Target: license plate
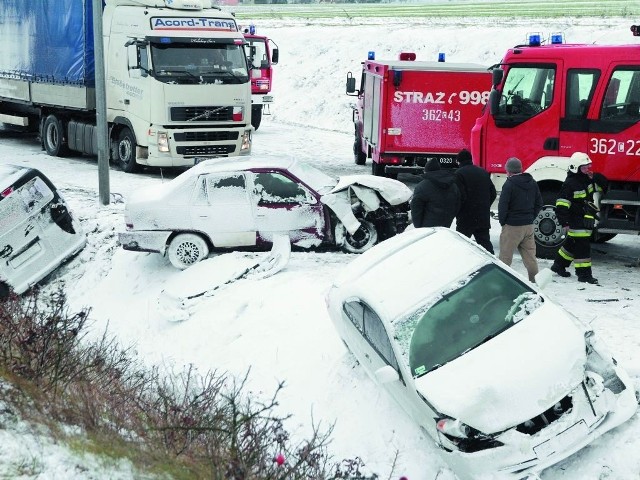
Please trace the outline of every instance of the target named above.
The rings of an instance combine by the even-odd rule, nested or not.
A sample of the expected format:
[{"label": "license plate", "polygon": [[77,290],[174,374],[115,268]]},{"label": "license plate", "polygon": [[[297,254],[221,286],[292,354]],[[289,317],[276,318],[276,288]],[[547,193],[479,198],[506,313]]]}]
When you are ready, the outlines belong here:
[{"label": "license plate", "polygon": [[580,421],[556,436],[534,447],[534,451],[539,458],[545,458],[555,454],[560,451],[566,450],[567,448],[588,435],[588,429],[584,421]]}]

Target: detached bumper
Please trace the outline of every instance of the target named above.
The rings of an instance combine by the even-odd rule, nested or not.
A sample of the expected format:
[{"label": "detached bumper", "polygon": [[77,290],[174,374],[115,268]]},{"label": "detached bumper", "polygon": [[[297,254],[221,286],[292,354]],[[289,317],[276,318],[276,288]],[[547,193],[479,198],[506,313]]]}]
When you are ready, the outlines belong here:
[{"label": "detached bumper", "polygon": [[172,232],[170,231],[128,231],[118,233],[118,240],[124,250],[144,252],[155,252],[164,255],[167,247],[167,241]]}]

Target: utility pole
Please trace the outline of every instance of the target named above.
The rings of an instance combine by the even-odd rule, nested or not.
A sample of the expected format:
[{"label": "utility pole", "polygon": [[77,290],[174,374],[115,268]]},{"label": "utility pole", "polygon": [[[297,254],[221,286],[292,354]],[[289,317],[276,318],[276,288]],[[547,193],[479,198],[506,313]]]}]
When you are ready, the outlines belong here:
[{"label": "utility pole", "polygon": [[98,162],[99,188],[99,196],[101,205],[108,205],[110,201],[109,168],[109,148],[108,131],[106,117],[107,108],[106,105],[106,99],[103,36],[102,20],[103,0],[93,0],[92,6],[93,12],[94,52],[95,74],[95,89],[97,132]]}]

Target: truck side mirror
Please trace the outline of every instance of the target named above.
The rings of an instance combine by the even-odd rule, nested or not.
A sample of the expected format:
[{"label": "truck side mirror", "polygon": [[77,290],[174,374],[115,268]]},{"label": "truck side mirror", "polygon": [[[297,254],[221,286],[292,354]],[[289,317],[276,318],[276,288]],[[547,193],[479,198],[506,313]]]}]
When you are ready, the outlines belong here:
[{"label": "truck side mirror", "polygon": [[492,85],[495,86],[499,85],[502,81],[504,73],[503,69],[498,68],[494,68],[492,71]]},{"label": "truck side mirror", "polygon": [[493,116],[497,115],[499,111],[499,104],[501,97],[501,93],[498,89],[493,88],[490,93],[489,98],[489,104],[490,114]]},{"label": "truck side mirror", "polygon": [[347,76],[346,87],[346,94],[349,95],[356,93],[356,81],[351,72],[348,72]]},{"label": "truck side mirror", "polygon": [[271,53],[271,63],[273,64],[277,64],[279,59],[279,50],[278,48],[274,48]]}]

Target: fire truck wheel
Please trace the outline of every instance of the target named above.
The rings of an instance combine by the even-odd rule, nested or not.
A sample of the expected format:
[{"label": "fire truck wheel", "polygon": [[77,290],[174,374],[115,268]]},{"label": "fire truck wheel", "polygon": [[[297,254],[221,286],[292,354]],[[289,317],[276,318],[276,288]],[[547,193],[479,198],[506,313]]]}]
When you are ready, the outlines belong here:
[{"label": "fire truck wheel", "polygon": [[140,168],[136,161],[136,141],[134,136],[130,129],[125,127],[121,131],[118,137],[117,148],[117,161],[120,168],[127,173],[134,173]]},{"label": "fire truck wheel", "polygon": [[171,263],[174,267],[183,270],[196,263],[206,258],[209,254],[209,248],[206,242],[200,235],[188,233],[184,233],[178,235],[171,240],[168,249],[168,256]]},{"label": "fire truck wheel", "polygon": [[384,177],[385,175],[385,164],[378,163],[374,161],[372,161],[372,174],[375,176],[380,176]]},{"label": "fire truck wheel", "polygon": [[557,192],[546,190],[542,191],[543,207],[534,220],[534,235],[536,246],[536,257],[546,259],[553,259],[559,248],[564,241],[562,229],[557,220],[555,209],[555,203],[557,196]]},{"label": "fire truck wheel", "polygon": [[261,123],[262,115],[262,109],[260,105],[260,108],[252,108],[251,117],[251,123],[255,130],[259,130],[258,129]]},{"label": "fire truck wheel", "polygon": [[378,233],[375,227],[371,222],[365,220],[361,220],[361,226],[352,236],[340,221],[336,226],[335,231],[335,236],[336,242],[344,252],[351,253],[362,253],[375,245],[378,241]]},{"label": "fire truck wheel", "polygon": [[361,138],[356,134],[354,145],[353,147],[355,163],[358,165],[365,165],[367,159],[367,155],[362,151],[361,146]]},{"label": "fire truck wheel", "polygon": [[42,139],[43,145],[48,155],[62,157],[67,156],[70,152],[68,147],[64,140],[64,123],[55,115],[52,114],[47,116],[43,124]]}]

